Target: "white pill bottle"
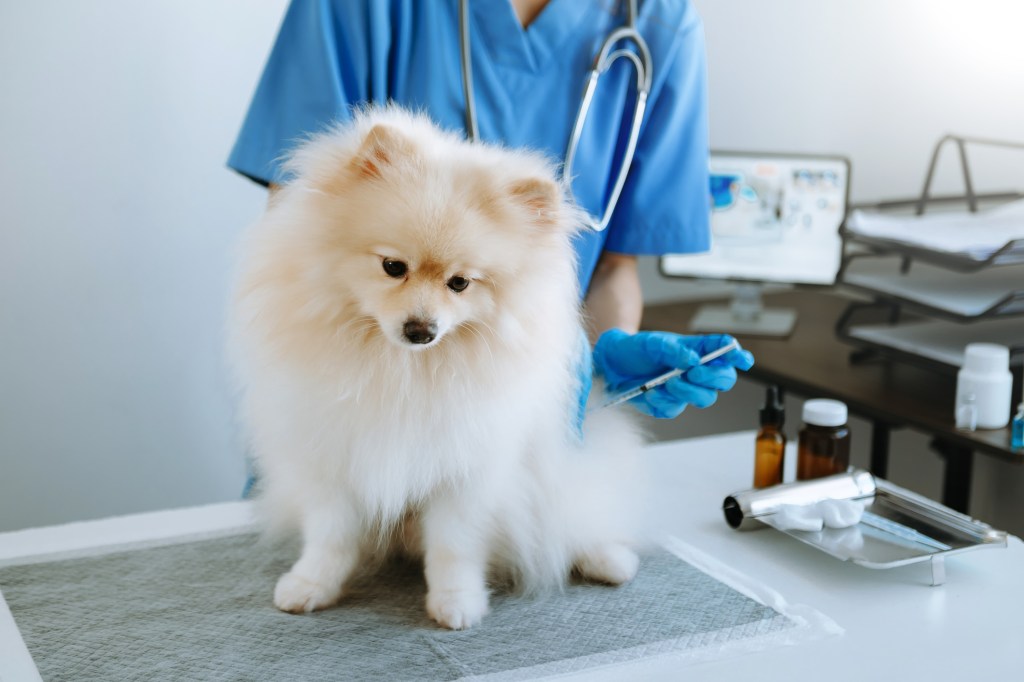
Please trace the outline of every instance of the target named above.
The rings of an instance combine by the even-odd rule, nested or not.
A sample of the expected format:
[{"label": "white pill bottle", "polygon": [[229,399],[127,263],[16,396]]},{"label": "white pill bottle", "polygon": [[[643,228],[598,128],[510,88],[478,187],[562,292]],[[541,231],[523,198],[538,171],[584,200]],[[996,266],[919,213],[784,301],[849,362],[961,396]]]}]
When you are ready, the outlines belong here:
[{"label": "white pill bottle", "polygon": [[971,343],[966,346],[963,364],[957,375],[956,406],[957,410],[973,401],[976,411],[976,427],[983,429],[996,429],[1005,427],[1009,423],[1012,386],[1012,375],[1009,369],[1009,349],[1005,346],[988,343]]}]

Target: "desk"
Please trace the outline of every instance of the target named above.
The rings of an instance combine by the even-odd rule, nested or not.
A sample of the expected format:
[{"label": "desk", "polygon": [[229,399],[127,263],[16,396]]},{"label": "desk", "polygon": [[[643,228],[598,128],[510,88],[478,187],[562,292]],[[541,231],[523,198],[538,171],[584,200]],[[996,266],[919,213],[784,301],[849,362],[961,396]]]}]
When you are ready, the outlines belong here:
[{"label": "desk", "polygon": [[[772,529],[742,533],[728,528],[720,508],[725,495],[748,487],[753,464],[753,431],[656,444],[647,449],[656,484],[653,499],[665,530],[734,569],[780,593],[789,603],[809,606],[835,621],[846,632],[826,639],[695,664],[682,670],[671,658],[641,660],[629,664],[587,671],[561,679],[613,681],[624,680],[818,680],[862,682],[867,678],[910,680],[1019,679],[1024,673],[1024,651],[1021,647],[1020,608],[1024,601],[1024,543],[1012,536],[1006,549],[985,549],[947,558],[947,584],[930,588],[927,563],[875,571],[839,561]],[[250,522],[248,503],[240,502],[56,527],[0,534],[0,559],[242,526]],[[11,682],[39,679],[0,601],[0,680]]]},{"label": "desk", "polygon": [[[748,374],[760,382],[779,385],[802,396],[832,398],[846,403],[853,414],[870,420],[873,425],[870,470],[884,479],[887,474],[889,432],[894,427],[913,427],[933,436],[933,447],[946,459],[942,503],[964,513],[968,509],[973,457],[975,452],[1018,464],[1024,463],[1024,452],[1011,449],[1009,428],[968,432],[955,430],[953,418],[955,377],[896,362],[850,363],[849,356],[854,347],[838,341],[834,326],[851,301],[832,293],[799,290],[767,296],[764,305],[794,308],[798,313],[797,327],[787,339],[762,338],[737,335],[743,346],[754,354],[756,362]],[[689,333],[689,320],[703,301],[689,301],[648,306],[644,313],[642,328]]]}]

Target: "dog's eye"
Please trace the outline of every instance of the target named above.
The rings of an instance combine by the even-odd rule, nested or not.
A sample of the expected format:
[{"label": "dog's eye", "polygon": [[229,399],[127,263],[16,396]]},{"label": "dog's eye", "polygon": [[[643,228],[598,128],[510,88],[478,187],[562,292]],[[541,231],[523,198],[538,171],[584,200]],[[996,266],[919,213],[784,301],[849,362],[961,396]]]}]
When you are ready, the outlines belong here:
[{"label": "dog's eye", "polygon": [[395,278],[403,277],[407,273],[408,267],[404,262],[392,259],[383,259],[383,269],[388,276]]},{"label": "dog's eye", "polygon": [[454,276],[448,280],[447,285],[451,290],[458,293],[464,291],[469,286],[470,282],[468,279],[460,276]]}]

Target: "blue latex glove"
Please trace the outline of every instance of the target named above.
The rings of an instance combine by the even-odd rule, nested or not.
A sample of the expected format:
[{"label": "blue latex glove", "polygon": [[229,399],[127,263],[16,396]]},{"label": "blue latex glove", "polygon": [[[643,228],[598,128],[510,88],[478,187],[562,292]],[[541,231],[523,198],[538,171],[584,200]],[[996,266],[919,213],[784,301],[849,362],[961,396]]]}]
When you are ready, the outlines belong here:
[{"label": "blue latex glove", "polygon": [[686,336],[665,332],[640,332],[632,335],[617,328],[603,333],[594,348],[593,359],[596,372],[604,377],[609,396],[632,389],[660,375],[675,369],[691,369],[661,385],[638,396],[630,401],[642,412],[658,418],[673,418],[679,415],[689,403],[703,409],[716,401],[718,393],[732,388],[737,380],[736,369],[747,370],[754,364],[753,356],[747,351],[740,349],[732,351],[702,366],[698,366],[700,357],[732,342],[732,336],[721,334],[698,336]]}]

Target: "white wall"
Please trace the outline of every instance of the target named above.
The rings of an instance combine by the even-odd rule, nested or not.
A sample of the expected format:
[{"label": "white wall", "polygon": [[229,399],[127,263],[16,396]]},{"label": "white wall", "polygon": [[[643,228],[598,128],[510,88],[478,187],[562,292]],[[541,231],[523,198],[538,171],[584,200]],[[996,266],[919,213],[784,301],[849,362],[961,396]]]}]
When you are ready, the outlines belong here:
[{"label": "white wall", "polygon": [[[711,133],[713,147],[841,152],[853,158],[853,201],[919,193],[931,147],[941,135],[948,132],[1004,139],[1024,140],[1024,43],[1021,39],[1024,5],[1016,0],[898,0],[875,0],[816,2],[805,0],[697,0],[705,20],[709,62]],[[988,153],[983,148],[978,159],[979,184],[1006,186],[998,174],[1015,169],[1014,186],[1020,188],[1024,161],[1020,151]],[[945,187],[958,190],[956,183],[942,182]]]},{"label": "white wall", "polygon": [[[221,355],[221,322],[232,242],[261,208],[264,193],[223,166],[286,4],[285,0],[152,0],[38,0],[0,3],[0,376],[0,530],[236,498],[244,477],[242,447],[237,438]],[[719,148],[842,152],[853,158],[855,201],[909,194],[919,189],[931,143],[944,131],[1024,139],[1024,42],[1019,39],[1024,10],[1015,0],[930,1],[698,0],[708,38],[712,145]],[[716,410],[663,427],[683,433],[751,426],[759,392],[745,385]],[[648,259],[644,276],[651,300],[687,295],[694,286],[658,279]],[[1000,156],[981,179],[990,182],[1017,162]],[[1004,481],[1004,495],[1024,488]],[[922,460],[920,470],[935,471],[935,463]]]},{"label": "white wall", "polygon": [[230,248],[239,230],[260,211],[264,192],[226,169],[224,163],[286,3],[231,1],[38,0],[0,3],[0,308],[0,530],[238,497],[245,476],[221,359],[221,330]]}]

